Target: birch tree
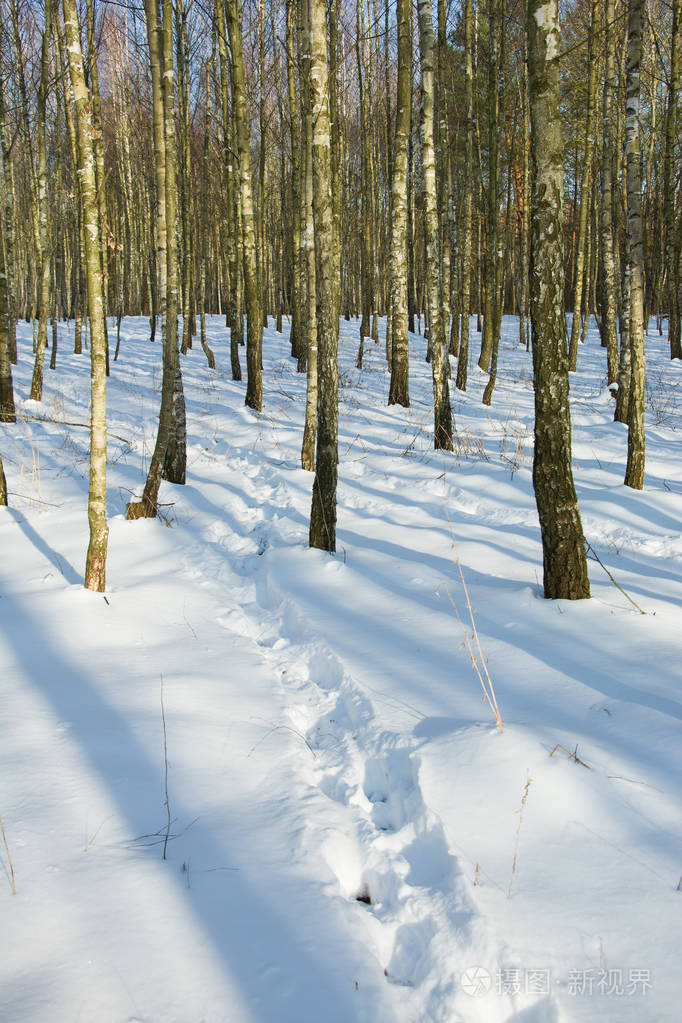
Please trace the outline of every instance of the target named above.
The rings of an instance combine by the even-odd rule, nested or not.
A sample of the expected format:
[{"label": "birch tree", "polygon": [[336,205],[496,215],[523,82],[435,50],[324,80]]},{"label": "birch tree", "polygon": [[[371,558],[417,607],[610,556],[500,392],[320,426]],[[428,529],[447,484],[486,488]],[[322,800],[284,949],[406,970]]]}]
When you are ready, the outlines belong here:
[{"label": "birch tree", "polygon": [[530,302],[535,398],[535,440],[533,480],[542,536],[544,597],[549,598],[579,599],[590,595],[584,539],[572,473],[568,362],[565,340],[563,237],[562,213],[563,199],[563,151],[561,133],[559,83],[559,23],[558,0],[528,0],[527,15],[532,166]]},{"label": "birch tree", "polygon": [[90,536],[85,569],[85,588],[103,593],[105,586],[108,528],[106,512],[106,341],[104,325],[103,280],[99,239],[99,209],[97,201],[91,99],[85,81],[76,0],[62,0],[64,26],[72,93],[76,111],[76,125],[79,183],[84,224],[88,312],[90,325],[91,387],[90,469],[89,478],[88,513]]},{"label": "birch tree", "polygon": [[615,91],[615,0],[606,0],[604,10],[605,75],[602,112],[603,129],[602,136],[600,230],[600,256],[602,275],[602,311],[601,324],[602,344],[607,350],[607,370],[609,383],[617,382],[618,375],[617,300],[613,224],[613,186],[615,123],[614,97]]},{"label": "birch tree", "polygon": [[640,73],[642,50],[642,28],[644,0],[629,0],[628,25],[626,124],[628,280],[629,282],[629,332],[631,377],[628,411],[628,451],[625,484],[635,489],[642,489],[644,481],[645,455],[644,406],[645,384],[644,322],[643,316],[644,298],[644,274],[641,211],[641,157],[639,116],[640,112]]},{"label": "birch tree", "polygon": [[128,519],[155,517],[158,513],[158,496],[162,477],[179,484],[185,483],[186,459],[186,422],[178,348],[178,271],[176,223],[177,211],[177,173],[174,112],[173,33],[172,6],[169,0],[148,0],[144,0],[154,103],[154,118],[153,125],[158,207],[157,232],[158,256],[165,285],[163,305],[163,370],[161,404],[156,439],[141,502],[129,502],[126,511]]},{"label": "birch tree", "polygon": [[247,116],[245,75],[242,48],[241,14],[238,0],[225,0],[225,10],[231,58],[230,66],[232,90],[232,105],[237,143],[243,241],[243,262],[247,324],[247,384],[245,404],[259,413],[262,408],[262,388],[261,365],[263,319],[258,274],[258,268],[251,168],[251,147]]},{"label": "birch tree", "polygon": [[682,30],[682,0],[673,0],[670,71],[665,127],[664,184],[664,220],[666,277],[667,283],[668,329],[671,358],[682,359],[682,291],[680,277],[680,263],[682,235],[682,211],[680,211],[680,230],[676,231],[675,196],[675,152],[678,141],[678,110],[680,79],[680,42]]},{"label": "birch tree", "polygon": [[339,269],[335,255],[331,154],[331,132],[329,108],[329,75],[327,58],[326,5],[324,0],[302,0],[308,7],[311,58],[310,75],[310,97],[313,125],[312,148],[314,227],[315,231],[318,364],[317,446],[309,534],[309,546],[332,552],[336,551],[336,495],[338,471],[338,303],[337,293]]},{"label": "birch tree", "polygon": [[422,161],[424,180],[424,222],[427,290],[434,399],[434,445],[436,449],[453,450],[453,432],[447,373],[445,339],[439,284],[440,266],[439,232],[434,141],[434,36],[430,0],[419,0],[419,32],[422,98],[422,106],[420,122]]},{"label": "birch tree", "polygon": [[[0,218],[0,422],[9,423],[16,423],[16,416],[11,367],[10,324],[10,310],[5,238],[5,217]],[[0,150],[0,203],[6,190],[4,146]]]},{"label": "birch tree", "polygon": [[38,246],[39,282],[39,323],[38,336],[30,394],[31,400],[42,401],[44,359],[47,342],[47,327],[50,299],[51,269],[50,261],[49,206],[47,157],[47,140],[46,109],[50,75],[50,47],[52,31],[52,0],[45,0],[45,17],[42,37],[40,82],[38,92],[37,117],[37,203],[39,222]]},{"label": "birch tree", "polygon": [[311,71],[312,65],[312,40],[309,4],[302,2],[300,14],[299,41],[300,53],[299,57],[302,116],[302,152],[303,160],[301,188],[303,233],[302,244],[302,279],[304,283],[301,292],[301,330],[299,342],[303,350],[301,354],[307,369],[305,417],[301,451],[301,467],[309,471],[315,471],[315,454],[317,430],[318,400],[318,363],[317,282],[314,201],[313,137],[314,130]]},{"label": "birch tree", "polygon": [[411,116],[412,66],[411,39],[411,0],[397,0],[398,66],[395,143],[393,157],[391,265],[391,375],[389,403],[409,407],[408,287],[407,278],[407,236],[408,140]]},{"label": "birch tree", "polygon": [[466,106],[465,121],[466,140],[465,145],[465,189],[461,247],[462,265],[462,320],[456,381],[457,390],[466,391],[468,371],[469,345],[469,321],[471,298],[472,244],[473,177],[474,132],[473,49],[473,7],[472,0],[465,0],[464,9],[465,53],[465,102]]},{"label": "birch tree", "polygon": [[599,0],[591,0],[590,9],[590,29],[588,45],[588,98],[586,116],[586,136],[583,174],[581,190],[579,224],[572,324],[569,348],[569,369],[574,372],[577,367],[577,360],[579,337],[583,307],[583,286],[586,258],[588,217],[592,188],[592,159],[597,72],[596,45],[598,6]]}]

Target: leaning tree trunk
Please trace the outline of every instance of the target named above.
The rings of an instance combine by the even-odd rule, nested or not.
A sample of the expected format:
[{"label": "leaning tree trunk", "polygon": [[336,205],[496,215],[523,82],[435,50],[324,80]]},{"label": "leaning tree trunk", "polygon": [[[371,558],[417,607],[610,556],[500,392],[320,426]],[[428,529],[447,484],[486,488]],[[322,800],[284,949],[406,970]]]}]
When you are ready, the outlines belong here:
[{"label": "leaning tree trunk", "polygon": [[409,407],[409,384],[407,232],[408,142],[411,114],[412,63],[410,22],[411,16],[411,5],[409,0],[397,0],[398,55],[398,70],[395,142],[393,164],[392,199],[391,278],[391,375],[389,403]]},{"label": "leaning tree trunk", "polygon": [[645,387],[644,321],[643,317],[644,295],[644,269],[641,212],[641,163],[639,113],[640,99],[640,74],[642,47],[642,27],[644,0],[629,0],[626,120],[627,184],[627,225],[629,304],[631,363],[630,394],[628,413],[628,454],[624,484],[635,489],[642,489],[644,481],[645,455],[644,405]]},{"label": "leaning tree trunk", "polygon": [[99,210],[97,200],[91,100],[85,83],[80,36],[75,0],[62,0],[64,24],[72,92],[77,114],[78,174],[84,223],[88,309],[90,328],[91,374],[91,415],[88,513],[90,537],[86,560],[85,587],[98,592],[104,592],[108,533],[106,510],[106,342],[104,326],[103,281],[99,240]]},{"label": "leaning tree trunk", "polygon": [[436,449],[453,450],[453,430],[445,356],[445,339],[442,319],[439,286],[440,260],[434,142],[434,95],[433,76],[434,38],[430,0],[419,0],[419,35],[421,64],[422,108],[420,121],[424,186],[424,224],[426,255],[427,290],[434,397],[434,445]]},{"label": "leaning tree trunk", "polygon": [[562,240],[563,158],[560,115],[559,62],[560,57],[558,0],[529,0],[527,12],[532,164],[531,239],[531,316],[535,398],[535,444],[533,480],[542,536],[544,592],[546,598],[578,599],[590,596],[584,540],[571,468],[571,436],[568,365],[565,340],[563,244]]},{"label": "leaning tree trunk", "polygon": [[336,496],[338,469],[338,285],[339,269],[334,241],[334,215],[332,193],[331,140],[329,105],[329,76],[327,58],[325,0],[308,0],[311,56],[310,79],[310,97],[313,121],[313,195],[316,261],[317,324],[318,336],[318,400],[316,460],[309,533],[309,546],[332,552],[336,550]]},{"label": "leaning tree trunk", "polygon": [[177,236],[175,229],[177,202],[172,56],[172,14],[166,9],[162,15],[160,0],[145,0],[145,8],[154,104],[154,157],[156,166],[157,202],[164,215],[157,218],[157,245],[163,236],[165,243],[163,254],[159,251],[159,258],[165,278],[165,295],[163,299],[163,370],[161,403],[156,441],[141,501],[128,504],[126,511],[128,519],[155,517],[158,513],[158,496],[162,477],[179,484],[185,482],[186,448],[184,401],[179,364],[177,319],[178,315]]},{"label": "leaning tree trunk", "polygon": [[7,506],[8,502],[7,497],[7,489],[6,482],[2,460],[0,456],[0,506]]}]

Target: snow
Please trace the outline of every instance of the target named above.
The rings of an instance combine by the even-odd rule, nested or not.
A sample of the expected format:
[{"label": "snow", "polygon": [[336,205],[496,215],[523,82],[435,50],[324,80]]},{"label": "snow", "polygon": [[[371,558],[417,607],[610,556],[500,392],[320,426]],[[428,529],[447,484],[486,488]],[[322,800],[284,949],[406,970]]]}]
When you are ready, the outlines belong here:
[{"label": "snow", "polygon": [[[531,483],[533,393],[530,357],[517,343],[518,323],[505,318],[498,383],[490,409],[479,401],[487,377],[472,366],[468,393],[452,392],[457,438],[454,454],[432,451],[432,389],[423,338],[411,336],[411,410],[388,406],[383,343],[366,345],[363,371],[354,368],[358,322],[342,323],[338,553],[333,557],[306,547],[312,476],[298,468],[306,380],[289,357],[287,339],[269,328],[264,339],[264,411],[260,416],[243,406],[245,384],[230,381],[226,329],[211,317],[208,337],[219,367],[211,373],[198,346],[182,362],[188,411],[188,484],[162,487],[165,521],[125,521],[125,503],[141,489],[154,441],[160,382],[160,344],[150,345],[146,320],[125,319],[120,354],[108,383],[110,537],[106,599],[81,587],[87,538],[88,429],[37,419],[88,422],[89,359],[70,355],[72,329],[61,323],[57,371],[46,373],[43,403],[19,400],[19,423],[1,427],[0,441],[11,505],[0,511],[0,701],[0,812],[17,881],[13,897],[5,847],[1,847],[0,1017],[4,1022],[291,1023],[462,1021],[469,1023],[669,1020],[677,1017],[682,898],[680,701],[682,544],[681,377],[653,326],[648,336],[647,477],[642,493],[623,487],[627,431],[613,420],[603,352],[592,329],[571,382],[575,475],[586,539],[623,591],[591,560],[592,599],[576,603],[543,600],[540,534]],[[465,628],[476,648],[458,561],[505,727],[498,731],[467,650]],[[21,324],[15,394],[28,394],[32,366],[30,325]],[[168,805],[172,823],[165,862],[162,855],[166,824],[163,710],[166,728]]]}]

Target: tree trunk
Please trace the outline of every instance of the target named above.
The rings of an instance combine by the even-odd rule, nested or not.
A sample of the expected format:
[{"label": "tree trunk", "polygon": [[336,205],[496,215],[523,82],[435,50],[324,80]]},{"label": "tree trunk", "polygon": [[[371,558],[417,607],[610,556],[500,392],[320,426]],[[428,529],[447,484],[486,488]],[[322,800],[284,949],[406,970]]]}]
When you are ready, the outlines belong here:
[{"label": "tree trunk", "polygon": [[364,10],[364,0],[357,0],[356,23],[356,39],[355,48],[360,111],[361,195],[361,217],[360,236],[361,258],[361,308],[362,312],[359,333],[360,337],[356,365],[361,370],[363,361],[364,339],[371,334],[371,318],[373,298],[371,257],[372,205],[370,183],[370,143],[366,91],[368,86],[364,53],[365,43]]},{"label": "tree trunk", "polygon": [[333,552],[336,548],[336,497],[338,466],[338,284],[339,268],[335,257],[329,102],[329,79],[327,58],[325,0],[308,0],[311,46],[310,92],[313,122],[313,189],[316,265],[318,352],[318,433],[309,535],[309,546]]},{"label": "tree trunk", "polygon": [[241,17],[237,0],[226,0],[226,17],[231,56],[231,74],[233,107],[238,153],[242,227],[243,233],[243,256],[247,329],[247,386],[245,404],[259,413],[262,408],[262,380],[261,371],[263,316],[258,276],[255,223],[253,203],[251,165],[251,148],[247,114],[245,76],[242,49]]},{"label": "tree trunk", "polygon": [[47,175],[46,116],[47,93],[50,76],[50,45],[52,17],[52,0],[45,0],[45,19],[41,51],[41,72],[37,103],[38,162],[37,177],[40,243],[38,248],[39,262],[39,321],[38,336],[30,394],[31,400],[42,401],[44,357],[47,344],[47,327],[50,297],[50,243],[48,219],[49,213],[49,199]]},{"label": "tree trunk", "polygon": [[299,131],[299,107],[296,100],[296,87],[295,0],[286,0],[287,86],[287,92],[291,130],[291,181],[292,227],[291,249],[292,259],[290,271],[291,275],[291,314],[290,343],[292,356],[298,360],[301,353],[301,255],[301,151]]},{"label": "tree trunk", "polygon": [[679,236],[675,228],[675,148],[678,141],[678,96],[680,85],[680,39],[682,28],[682,0],[673,0],[670,76],[665,127],[664,186],[665,259],[667,276],[668,332],[671,358],[682,359],[682,321]]},{"label": "tree trunk", "polygon": [[571,468],[571,437],[568,366],[565,340],[563,235],[562,228],[563,190],[563,151],[561,135],[559,82],[559,23],[558,0],[529,0],[527,13],[531,131],[532,176],[531,231],[531,313],[535,400],[535,442],[533,480],[542,536],[544,593],[546,598],[580,599],[590,595],[584,540]]},{"label": "tree trunk", "polygon": [[[1,180],[0,195],[3,199],[0,211],[1,224],[0,231],[3,243],[4,265],[8,323],[7,349],[10,363],[17,364],[16,329],[16,316],[15,301],[16,287],[14,261],[15,257],[15,239],[16,235],[15,220],[13,213],[14,200],[13,176],[10,161],[11,136],[6,117],[6,106],[3,80],[0,75],[0,176]],[[0,53],[3,47],[2,26],[0,26]]]},{"label": "tree trunk", "polygon": [[[9,423],[16,423],[16,417],[11,368],[9,291],[5,252],[5,221],[4,216],[0,222],[0,422]],[[4,193],[6,187],[5,176],[5,168],[4,145],[0,150],[0,195]]]},{"label": "tree trunk", "polygon": [[427,294],[434,397],[434,445],[436,449],[453,450],[453,428],[447,376],[445,340],[441,311],[439,284],[440,262],[436,177],[434,145],[434,89],[433,80],[434,38],[430,0],[419,0],[419,35],[421,66],[422,106],[420,123],[424,185],[424,226],[426,253]]},{"label": "tree trunk", "polygon": [[303,356],[307,369],[305,418],[301,452],[301,466],[308,471],[315,471],[315,447],[317,428],[318,384],[318,359],[316,289],[316,249],[313,198],[314,194],[313,173],[313,123],[311,71],[312,43],[309,6],[305,0],[301,5],[301,22],[299,36],[301,49],[300,60],[300,74],[303,121],[302,141],[303,157],[302,195],[303,205],[303,278],[305,282],[302,292],[301,342],[305,345]]},{"label": "tree trunk", "polygon": [[76,0],[62,0],[65,35],[73,98],[77,113],[78,170],[85,227],[85,245],[91,361],[91,414],[88,513],[90,537],[86,560],[85,588],[100,592],[105,591],[105,582],[108,529],[106,514],[106,340],[104,328],[103,279],[100,248],[99,211],[97,200],[91,100],[85,83]]},{"label": "tree trunk", "polygon": [[644,280],[641,212],[641,162],[639,112],[640,106],[640,74],[642,47],[642,27],[644,0],[629,0],[627,71],[626,130],[627,176],[627,230],[629,297],[629,339],[631,354],[631,374],[628,416],[628,454],[624,484],[638,490],[643,488],[645,463],[644,400],[645,395],[644,310]]},{"label": "tree trunk", "polygon": [[[502,20],[501,0],[488,0],[489,44],[489,66],[487,103],[488,109],[488,160],[489,164],[487,221],[486,227],[485,286],[485,309],[481,349],[478,364],[482,370],[489,372],[493,350],[499,342],[498,307],[499,276],[501,259],[498,250],[499,226],[499,143],[498,137],[499,123],[499,91],[500,87]],[[491,403],[487,387],[484,396],[484,404]]]},{"label": "tree trunk", "polygon": [[615,29],[613,24],[615,13],[615,0],[606,0],[605,13],[605,33],[604,40],[606,64],[603,100],[603,122],[600,232],[602,277],[602,344],[607,350],[607,371],[609,384],[618,381],[617,295],[613,224],[613,179],[615,127],[614,119],[615,67]]},{"label": "tree trunk", "polygon": [[100,236],[99,240],[103,279],[102,291],[103,295],[104,325],[107,372],[109,376],[109,354],[107,324],[109,269],[108,268],[108,247],[105,240],[105,234],[107,222],[105,183],[106,178],[105,171],[103,136],[101,114],[101,102],[96,54],[96,42],[93,0],[86,0],[86,15],[92,107],[93,135],[93,149],[95,160],[95,175],[100,224]]},{"label": "tree trunk", "polygon": [[185,482],[186,450],[184,400],[179,364],[178,343],[178,293],[176,220],[177,208],[176,164],[174,110],[174,87],[172,39],[172,14],[168,0],[164,0],[163,15],[160,0],[145,0],[145,9],[153,93],[154,118],[153,122],[158,214],[157,223],[157,244],[164,242],[163,251],[159,250],[158,257],[165,288],[162,292],[163,338],[163,371],[161,403],[156,441],[141,502],[128,503],[126,514],[128,518],[155,517],[158,512],[158,495],[162,477],[179,484]]},{"label": "tree trunk", "polygon": [[585,261],[587,241],[588,216],[592,184],[591,178],[597,69],[595,49],[599,0],[591,0],[590,32],[588,46],[588,101],[586,117],[586,140],[581,191],[575,282],[574,289],[572,327],[569,348],[569,371],[577,370],[577,359],[582,310]]},{"label": "tree trunk", "polygon": [[410,22],[411,18],[411,0],[397,0],[398,53],[396,127],[393,163],[392,199],[391,275],[391,308],[392,316],[391,339],[391,375],[389,403],[409,407],[409,383],[407,231],[408,143],[411,115],[412,59]]},{"label": "tree trunk", "polygon": [[220,95],[222,136],[226,186],[227,216],[228,225],[227,250],[230,284],[227,319],[230,327],[230,348],[232,379],[239,382],[242,378],[239,356],[239,346],[243,334],[240,293],[241,281],[240,265],[241,233],[237,191],[235,187],[234,158],[232,143],[232,131],[229,111],[227,77],[227,61],[225,19],[225,0],[216,0],[215,8],[220,74]]},{"label": "tree trunk", "polygon": [[469,328],[471,296],[472,248],[472,218],[474,179],[473,166],[474,128],[473,64],[473,7],[472,0],[465,0],[464,15],[465,41],[465,100],[466,104],[465,183],[464,209],[462,231],[462,320],[456,380],[456,388],[466,392],[468,371],[469,347]]},{"label": "tree trunk", "polygon": [[176,484],[184,484],[186,475],[186,415],[178,348],[179,287],[177,225],[178,206],[177,171],[178,166],[175,121],[175,92],[173,62],[173,0],[162,0],[163,10],[163,63],[164,131],[166,166],[167,275],[166,328],[168,374],[172,381],[172,427],[165,453],[163,468],[163,479]]},{"label": "tree trunk", "polygon": [[184,0],[176,0],[175,10],[178,77],[180,144],[178,167],[181,240],[181,304],[183,320],[181,351],[184,356],[191,349],[194,320],[194,311],[192,307],[193,275],[193,233],[191,223],[191,192],[190,115],[190,66],[189,43],[187,37],[187,8]]}]

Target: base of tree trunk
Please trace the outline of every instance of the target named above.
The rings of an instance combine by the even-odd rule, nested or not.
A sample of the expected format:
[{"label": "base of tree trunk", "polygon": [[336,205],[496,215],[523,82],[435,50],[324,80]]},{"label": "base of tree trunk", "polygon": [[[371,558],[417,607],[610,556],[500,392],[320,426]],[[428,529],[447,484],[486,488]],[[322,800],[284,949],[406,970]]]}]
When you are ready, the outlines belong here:
[{"label": "base of tree trunk", "polygon": [[137,520],[143,518],[153,518],[157,516],[157,510],[155,506],[149,502],[143,501],[138,502],[131,502],[126,505],[126,520]]}]

